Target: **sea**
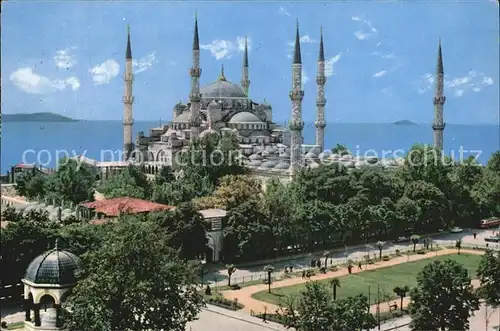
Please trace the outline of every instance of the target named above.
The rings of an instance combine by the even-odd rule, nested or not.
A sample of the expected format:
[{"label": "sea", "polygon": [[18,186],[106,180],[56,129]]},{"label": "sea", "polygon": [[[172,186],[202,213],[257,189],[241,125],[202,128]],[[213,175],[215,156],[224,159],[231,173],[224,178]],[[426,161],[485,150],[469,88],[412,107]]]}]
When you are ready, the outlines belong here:
[{"label": "sea", "polygon": [[[52,169],[62,157],[81,155],[101,161],[119,161],[123,141],[122,121],[79,121],[60,123],[21,122],[3,122],[1,128],[1,162],[0,171],[3,175],[14,165],[21,163],[35,163]],[[396,124],[381,124],[329,123],[325,130],[325,148],[333,148],[337,143],[347,146],[353,155],[385,157],[386,158],[403,156],[414,144],[432,144],[433,134],[431,124],[400,125]],[[459,161],[470,156],[476,157],[480,163],[485,164],[493,152],[500,150],[500,125],[459,125],[447,124],[444,133],[444,153]],[[160,126],[159,122],[138,121],[134,123],[134,138],[140,130],[149,135],[149,129]],[[305,144],[314,144],[315,130],[313,123],[306,123],[303,133]]]}]

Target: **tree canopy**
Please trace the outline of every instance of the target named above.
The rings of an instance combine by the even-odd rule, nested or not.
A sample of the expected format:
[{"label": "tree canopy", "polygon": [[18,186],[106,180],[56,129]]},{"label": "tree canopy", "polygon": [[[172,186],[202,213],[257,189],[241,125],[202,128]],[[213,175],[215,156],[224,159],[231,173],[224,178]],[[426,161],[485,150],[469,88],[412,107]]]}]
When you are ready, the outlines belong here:
[{"label": "tree canopy", "polygon": [[434,330],[438,331],[455,330],[469,330],[469,319],[475,310],[479,309],[479,302],[475,292],[471,283],[471,279],[465,267],[453,260],[446,260],[443,262],[439,261],[435,261],[427,265],[421,270],[417,276],[417,286],[411,290],[410,294],[411,298],[411,302],[408,309],[412,318],[411,327],[412,330]]}]

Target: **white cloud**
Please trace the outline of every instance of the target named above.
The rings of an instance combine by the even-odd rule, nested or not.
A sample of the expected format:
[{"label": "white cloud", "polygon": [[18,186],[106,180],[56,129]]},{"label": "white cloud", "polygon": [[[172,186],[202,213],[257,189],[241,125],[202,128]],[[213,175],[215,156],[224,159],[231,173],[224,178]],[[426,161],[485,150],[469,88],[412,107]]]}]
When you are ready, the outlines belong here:
[{"label": "white cloud", "polygon": [[278,12],[279,14],[284,15],[289,17],[291,16],[289,12],[287,11],[285,7],[281,6],[280,5]]},{"label": "white cloud", "polygon": [[111,79],[115,77],[119,74],[120,66],[115,60],[110,59],[90,69],[89,70],[93,77],[92,76],[95,86],[109,83]]},{"label": "white cloud", "polygon": [[372,52],[373,57],[374,56],[377,56],[383,59],[394,59],[397,57],[392,53],[385,53],[374,51],[376,52]]},{"label": "white cloud", "polygon": [[77,48],[74,46],[68,48],[56,51],[56,55],[53,57],[56,67],[60,68],[64,68],[68,69],[73,67],[78,63],[74,54],[71,52]]},{"label": "white cloud", "polygon": [[[300,43],[303,44],[309,44],[318,42],[307,34],[301,37],[300,38]],[[295,40],[291,41],[290,40],[287,44],[292,47],[296,46],[295,45]]]},{"label": "white cloud", "polygon": [[[444,82],[445,88],[452,93],[455,97],[460,97],[470,91],[476,92],[476,93],[481,91],[482,87],[491,85],[495,84],[492,78],[487,76],[483,73],[478,73],[474,70],[470,70],[465,76],[451,77],[445,76]],[[434,87],[435,79],[433,75],[429,73],[427,73],[420,78],[420,82],[417,91],[421,94],[425,93],[430,90]]]},{"label": "white cloud", "polygon": [[[228,59],[235,55],[235,54],[240,53],[244,51],[244,42],[245,38],[238,36],[235,41],[223,40],[215,40],[211,42],[213,43],[201,45],[200,46],[201,49],[210,51],[211,55],[215,57],[217,61],[218,60],[226,58]],[[251,39],[247,37],[247,41],[249,52],[251,48]]]},{"label": "white cloud", "polygon": [[310,79],[307,74],[305,70],[302,70],[302,83],[303,85],[307,83],[309,80],[310,82]]},{"label": "white cloud", "polygon": [[326,60],[325,63],[325,76],[328,77],[332,76],[334,73],[334,64],[341,60],[341,56],[342,58],[342,53],[338,53],[338,54],[331,58]]},{"label": "white cloud", "polygon": [[362,32],[363,31],[359,30],[353,33],[355,37],[359,40],[363,40],[368,38],[370,35],[370,34]]},{"label": "white cloud", "polygon": [[386,70],[382,70],[374,74],[373,75],[372,77],[374,78],[378,78],[384,76],[386,74],[387,74],[388,71]]},{"label": "white cloud", "polygon": [[373,26],[372,22],[363,18],[360,16],[353,16],[350,18],[354,21],[360,22],[364,25],[363,29],[360,29],[353,33],[358,40],[364,40],[370,38],[373,34],[377,33],[377,29]]},{"label": "white cloud", "polygon": [[147,70],[152,67],[156,62],[157,64],[156,57],[156,53],[154,52],[150,54],[143,57],[138,60],[132,60],[133,72],[135,74],[137,74]]},{"label": "white cloud", "polygon": [[28,93],[37,94],[47,94],[66,89],[66,87],[70,86],[72,90],[78,90],[80,86],[79,80],[74,76],[61,80],[53,80],[47,77],[39,75],[33,72],[32,68],[24,67],[25,68],[20,68],[13,72],[9,77],[15,86]]}]

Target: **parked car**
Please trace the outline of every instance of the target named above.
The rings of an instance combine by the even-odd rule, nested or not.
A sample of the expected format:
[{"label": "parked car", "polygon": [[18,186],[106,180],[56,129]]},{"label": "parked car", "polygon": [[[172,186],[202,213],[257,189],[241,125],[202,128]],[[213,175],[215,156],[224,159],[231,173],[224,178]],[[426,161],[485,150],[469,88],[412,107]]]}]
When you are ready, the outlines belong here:
[{"label": "parked car", "polygon": [[454,227],[449,231],[452,233],[459,233],[463,232],[463,229],[458,227]]},{"label": "parked car", "polygon": [[406,242],[410,241],[410,238],[405,236],[400,236],[402,237],[398,237],[395,241],[395,243],[399,243]]},{"label": "parked car", "polygon": [[497,243],[500,242],[500,236],[489,236],[491,237],[486,237],[484,240],[487,242],[493,242]]}]

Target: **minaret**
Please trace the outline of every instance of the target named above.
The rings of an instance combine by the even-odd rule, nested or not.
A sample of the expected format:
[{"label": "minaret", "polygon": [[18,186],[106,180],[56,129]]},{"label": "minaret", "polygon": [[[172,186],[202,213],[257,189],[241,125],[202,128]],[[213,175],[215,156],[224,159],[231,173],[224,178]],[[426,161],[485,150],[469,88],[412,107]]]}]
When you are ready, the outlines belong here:
[{"label": "minaret", "polygon": [[304,126],[304,122],[302,120],[301,106],[304,95],[304,91],[302,89],[302,68],[298,19],[297,21],[294,58],[292,68],[292,89],[289,94],[292,104],[292,117],[289,123],[289,128],[291,132],[291,138],[290,169],[292,176],[302,164],[301,150],[302,148],[302,130]]},{"label": "minaret", "polygon": [[200,104],[201,99],[199,79],[202,71],[200,67],[200,54],[199,41],[198,30],[197,15],[195,15],[195,24],[194,31],[192,63],[192,67],[190,68],[191,84],[191,91],[189,95],[190,103],[191,103],[190,108],[189,120],[190,124],[191,138],[192,141],[198,138],[199,133],[200,129],[201,121],[199,114]]},{"label": "minaret", "polygon": [[432,127],[434,132],[434,147],[440,151],[444,150],[443,149],[443,132],[445,127],[445,123],[443,117],[443,106],[447,98],[444,95],[444,74],[442,54],[441,44],[441,40],[439,40],[438,53],[435,82],[435,94],[433,102],[434,104],[434,119]]},{"label": "minaret", "polygon": [[249,87],[250,86],[249,73],[248,54],[247,37],[245,37],[245,45],[243,62],[242,69],[242,76],[241,85],[243,88],[243,90],[247,97],[248,97]]},{"label": "minaret", "polygon": [[324,49],[323,44],[323,40],[322,27],[321,30],[320,43],[319,56],[317,66],[317,74],[316,78],[317,86],[317,95],[316,99],[317,115],[315,123],[316,131],[316,139],[315,144],[319,146],[322,153],[324,150],[324,131],[326,124],[324,113],[324,108],[326,104],[326,99],[324,93],[324,86],[326,82],[325,69]]},{"label": "minaret", "polygon": [[126,58],[124,78],[124,83],[125,87],[123,99],[124,108],[123,121],[124,145],[124,160],[128,160],[134,147],[132,141],[132,127],[134,122],[132,115],[132,106],[134,101],[134,97],[132,95],[133,75],[132,70],[132,57],[130,35],[130,28],[131,27],[127,26],[127,39]]}]

